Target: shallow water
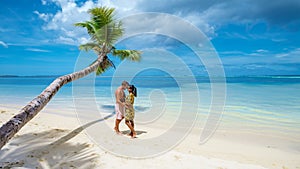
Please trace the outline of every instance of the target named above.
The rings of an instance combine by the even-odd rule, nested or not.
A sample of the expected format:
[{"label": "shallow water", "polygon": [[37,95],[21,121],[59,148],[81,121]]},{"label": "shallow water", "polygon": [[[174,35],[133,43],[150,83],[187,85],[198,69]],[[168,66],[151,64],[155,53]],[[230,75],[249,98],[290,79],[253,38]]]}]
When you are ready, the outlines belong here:
[{"label": "shallow water", "polygon": [[[300,138],[300,80],[299,76],[265,76],[263,77],[232,77],[226,79],[226,95],[224,111],[222,115],[222,119],[220,123],[219,130],[227,130],[231,129],[240,130],[245,130],[253,132],[270,132],[280,134],[288,134],[296,138]],[[132,83],[136,85],[138,89],[138,96],[135,102],[135,107],[137,114],[147,112],[153,106],[165,106],[166,109],[162,110],[170,115],[177,115],[181,113],[199,113],[201,118],[208,116],[211,105],[211,94],[212,90],[209,82],[209,78],[201,77],[194,79],[190,77],[137,77],[132,79]],[[109,113],[114,111],[114,91],[117,87],[116,82],[122,82],[123,79],[128,79],[128,77],[121,77],[112,79],[111,77],[97,77],[95,81],[92,77],[88,77],[63,87],[49,104],[49,107],[62,106],[69,108],[74,108],[73,98],[90,99],[94,99],[100,111]],[[16,105],[23,106],[42,91],[45,87],[53,81],[56,77],[0,77],[0,105]],[[195,101],[199,93],[200,101]],[[195,103],[200,106],[195,110]],[[159,116],[160,112],[156,112],[155,116]],[[197,85],[197,90],[191,86]],[[183,106],[189,107],[186,109],[181,109]],[[202,119],[203,123],[206,120]]]}]

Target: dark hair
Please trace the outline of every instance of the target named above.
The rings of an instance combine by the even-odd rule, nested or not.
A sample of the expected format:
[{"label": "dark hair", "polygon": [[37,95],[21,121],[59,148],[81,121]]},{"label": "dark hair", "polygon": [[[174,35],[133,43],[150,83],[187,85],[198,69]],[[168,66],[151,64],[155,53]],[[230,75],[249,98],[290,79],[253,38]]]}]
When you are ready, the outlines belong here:
[{"label": "dark hair", "polygon": [[131,89],[134,96],[137,97],[137,90],[135,86],[133,85],[129,85],[130,90]]}]

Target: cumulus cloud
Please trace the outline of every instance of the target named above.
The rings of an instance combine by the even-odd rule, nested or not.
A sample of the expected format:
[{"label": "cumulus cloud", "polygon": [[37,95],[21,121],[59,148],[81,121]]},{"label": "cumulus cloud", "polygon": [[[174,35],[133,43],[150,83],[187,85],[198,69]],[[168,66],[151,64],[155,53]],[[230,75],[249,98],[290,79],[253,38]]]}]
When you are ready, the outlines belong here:
[{"label": "cumulus cloud", "polygon": [[[73,25],[74,23],[87,20],[89,16],[87,13],[88,9],[97,6],[107,6],[116,8],[117,16],[119,18],[133,14],[143,12],[160,12],[172,14],[180,17],[195,25],[210,38],[216,37],[218,28],[228,24],[255,24],[260,22],[264,22],[268,24],[278,25],[282,27],[292,27],[295,29],[299,29],[300,21],[300,1],[296,0],[278,0],[271,3],[267,0],[256,1],[248,0],[226,0],[228,1],[216,0],[213,1],[209,0],[188,0],[182,1],[172,0],[164,1],[154,0],[150,1],[146,0],[131,1],[117,0],[99,0],[94,1],[90,0],[83,2],[79,2],[72,0],[52,0],[52,4],[55,4],[61,9],[54,14],[48,13],[41,13],[38,11],[34,11],[45,23],[44,30],[54,30],[58,32],[57,42],[72,44],[77,45],[86,41],[88,37],[84,29],[76,28]],[[133,25],[139,27],[144,20],[138,20]],[[46,5],[50,4],[50,1],[42,0],[42,3]],[[151,24],[157,24],[154,20]]]},{"label": "cumulus cloud", "polygon": [[48,22],[51,17],[53,17],[53,15],[51,14],[39,13],[38,11],[34,11],[33,13],[38,15],[39,18],[46,22]]},{"label": "cumulus cloud", "polygon": [[88,9],[92,8],[95,4],[91,1],[87,1],[83,4],[80,6],[73,1],[71,0],[66,1],[64,0],[54,0],[54,3],[59,6],[61,10],[56,12],[52,17],[51,14],[40,14],[39,17],[43,19],[43,16],[51,16],[51,17],[48,22],[46,22],[45,26],[42,28],[45,30],[52,30],[57,31],[58,35],[57,40],[56,38],[55,42],[60,43],[73,45],[77,45],[86,42],[87,35],[84,29],[82,29],[74,27],[74,23],[83,21],[89,19],[89,15],[87,13]]},{"label": "cumulus cloud", "polygon": [[144,11],[166,12],[174,14],[180,14],[183,16],[189,15],[192,13],[198,13],[198,15],[208,23],[217,24],[223,24],[227,22],[255,22],[259,20],[264,20],[272,24],[279,24],[284,25],[288,24],[292,22],[298,22],[300,17],[300,13],[298,12],[300,9],[300,1],[296,0],[278,0],[271,3],[269,0],[262,0],[258,1],[248,0],[226,0],[228,1],[216,0],[213,1],[209,0],[190,0],[180,1],[174,0],[164,1],[154,0],[150,1],[146,0],[140,0],[138,4]]},{"label": "cumulus cloud", "polygon": [[0,40],[0,45],[1,45],[6,48],[8,48],[8,46],[5,42],[1,41]]},{"label": "cumulus cloud", "polygon": [[[95,2],[91,0],[86,1],[82,3],[77,3],[73,0],[52,0],[52,3],[56,4],[61,10],[57,11],[55,14],[47,13],[41,13],[37,11],[33,12],[38,15],[40,19],[44,20],[45,24],[43,28],[45,30],[53,30],[58,32],[58,36],[55,42],[60,43],[72,45],[76,45],[81,44],[87,42],[89,37],[84,29],[80,28],[74,27],[74,23],[81,22],[89,19],[89,16],[87,12],[90,9],[97,6],[108,6],[113,7],[117,9],[118,17],[122,17],[123,16],[128,15],[134,11],[135,11],[132,6],[135,6],[133,2],[125,2],[121,0],[112,1],[108,0],[98,1]],[[122,6],[119,5],[122,4]]]},{"label": "cumulus cloud", "polygon": [[210,7],[221,2],[224,2],[221,0],[213,0],[215,1],[207,0],[200,0],[202,1],[194,0],[187,0],[183,1],[173,0],[164,1],[158,0],[150,0],[152,1],[146,0],[139,0],[137,4],[137,5],[142,11],[151,12],[164,12],[173,14],[180,13],[183,15],[189,14],[190,13],[197,12],[201,13]]},{"label": "cumulus cloud", "polygon": [[213,37],[217,36],[216,33],[216,27],[214,25],[207,22],[206,18],[204,18],[198,13],[191,13],[185,16],[182,16],[182,18],[187,20],[196,26],[209,37],[213,38]]},{"label": "cumulus cloud", "polygon": [[[77,4],[74,0],[53,0],[54,3],[62,9],[56,12],[53,16],[52,14],[41,13],[37,11],[34,12],[43,20],[46,22],[44,29],[47,30],[54,30],[59,32],[59,36],[57,37],[56,42],[77,45],[83,43],[87,41],[88,37],[85,30],[80,28],[76,28],[72,25],[77,22],[84,21],[89,19],[89,15],[87,13],[88,9],[97,6],[108,6],[116,8],[117,16],[119,18],[137,13],[142,12],[141,8],[138,5],[138,1],[134,2],[128,1],[125,2],[121,0],[112,1],[106,0],[95,2],[91,1],[87,1],[81,4]],[[193,24],[200,27],[203,32],[211,36],[214,36],[214,27],[209,25],[203,20],[197,19],[198,15],[196,12],[185,17],[188,20],[192,21]],[[137,20],[136,19],[132,25],[137,27],[144,26],[150,26],[156,25],[156,27],[160,27],[160,25],[165,25],[163,29],[168,29],[171,31],[173,27],[166,27],[168,21],[165,20],[165,23],[157,22],[157,18],[149,18],[153,22],[141,23],[147,20],[143,19]]]}]

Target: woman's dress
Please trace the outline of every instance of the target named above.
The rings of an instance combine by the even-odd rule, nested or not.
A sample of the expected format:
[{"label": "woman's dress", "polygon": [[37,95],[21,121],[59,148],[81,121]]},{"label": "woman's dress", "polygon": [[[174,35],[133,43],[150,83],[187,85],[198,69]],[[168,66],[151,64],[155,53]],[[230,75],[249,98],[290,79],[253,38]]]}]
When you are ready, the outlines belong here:
[{"label": "woman's dress", "polygon": [[135,115],[133,106],[134,102],[134,96],[131,92],[125,99],[125,102],[128,107],[128,108],[125,109],[125,120],[129,120],[130,121],[134,119],[134,115]]}]

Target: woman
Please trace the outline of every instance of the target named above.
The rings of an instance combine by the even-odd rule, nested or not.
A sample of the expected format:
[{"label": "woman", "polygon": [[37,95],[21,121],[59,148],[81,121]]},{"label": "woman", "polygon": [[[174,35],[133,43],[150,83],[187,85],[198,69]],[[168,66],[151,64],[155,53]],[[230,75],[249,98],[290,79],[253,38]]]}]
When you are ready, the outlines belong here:
[{"label": "woman", "polygon": [[137,91],[134,85],[129,85],[128,89],[129,95],[126,97],[125,102],[126,106],[125,113],[125,122],[126,124],[129,128],[131,132],[129,135],[133,138],[136,138],[136,133],[134,129],[134,114],[135,116],[133,104],[134,104],[134,97],[138,96],[137,95]]}]

